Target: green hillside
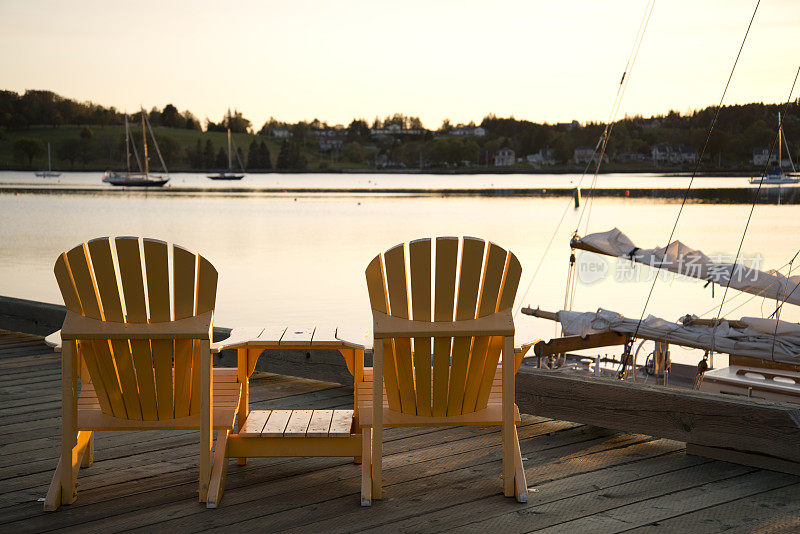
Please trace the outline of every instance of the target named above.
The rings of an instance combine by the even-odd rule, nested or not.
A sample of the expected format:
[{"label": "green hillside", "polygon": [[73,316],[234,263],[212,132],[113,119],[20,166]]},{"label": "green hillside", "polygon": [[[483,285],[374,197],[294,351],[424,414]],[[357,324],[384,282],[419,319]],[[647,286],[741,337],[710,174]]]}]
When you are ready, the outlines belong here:
[{"label": "green hillside", "polygon": [[[91,139],[81,139],[81,132],[85,127],[67,125],[57,127],[35,126],[21,130],[4,131],[0,140],[0,168],[12,169],[45,168],[47,164],[46,145],[51,144],[53,169],[70,170],[124,168],[124,126],[88,126],[92,133]],[[209,132],[155,126],[153,130],[158,139],[167,164],[170,171],[199,170],[190,160],[190,151],[195,149],[199,140],[203,149],[210,139],[215,157],[221,149],[227,148],[227,137],[225,132]],[[242,150],[246,161],[249,146],[254,140],[258,143],[265,142],[270,150],[273,167],[280,149],[280,143],[274,139],[245,133],[236,133],[231,135],[235,146]],[[44,152],[33,159],[32,165],[28,164],[27,158],[21,158],[14,152],[14,144],[21,138],[39,139],[45,148]],[[77,157],[72,161],[64,156],[64,146],[71,143],[78,145]],[[148,133],[148,146],[151,164],[158,166],[158,160]],[[132,135],[136,137],[137,146],[141,146],[141,126],[132,128]],[[315,159],[309,153],[309,161]],[[209,169],[217,167],[213,164]]]}]

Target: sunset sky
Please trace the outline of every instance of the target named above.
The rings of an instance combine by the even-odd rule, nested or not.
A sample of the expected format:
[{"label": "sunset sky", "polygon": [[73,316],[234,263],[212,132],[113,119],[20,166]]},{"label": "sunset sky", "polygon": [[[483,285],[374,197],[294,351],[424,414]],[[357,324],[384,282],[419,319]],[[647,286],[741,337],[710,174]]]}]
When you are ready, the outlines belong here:
[{"label": "sunset sky", "polygon": [[[0,0],[0,89],[48,89],[77,100],[87,100],[128,111],[173,103],[203,119],[219,120],[228,107],[237,108],[258,127],[271,116],[289,122],[318,118],[331,124],[346,124],[356,116],[370,120],[397,112],[420,117],[427,128],[437,128],[446,117],[454,123],[480,120],[489,113],[541,122],[606,120],[646,4],[646,0],[476,1],[247,1],[138,2]],[[654,114],[700,108],[718,102],[756,0],[658,0],[620,114]],[[784,102],[800,59],[800,0],[763,0],[725,103]]]}]

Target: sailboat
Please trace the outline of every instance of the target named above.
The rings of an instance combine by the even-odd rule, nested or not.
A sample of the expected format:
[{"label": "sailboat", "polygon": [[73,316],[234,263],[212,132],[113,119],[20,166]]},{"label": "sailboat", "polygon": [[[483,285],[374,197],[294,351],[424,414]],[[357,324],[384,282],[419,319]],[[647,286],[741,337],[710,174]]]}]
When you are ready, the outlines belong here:
[{"label": "sailboat", "polygon": [[[784,134],[783,130],[781,114],[779,112],[778,117],[778,152],[777,150],[778,170],[768,171],[762,176],[750,178],[749,182],[756,185],[760,184],[765,185],[774,185],[795,184],[800,182],[800,178],[791,177],[783,172],[782,165],[783,139]],[[787,145],[787,153],[793,172],[797,171],[796,170],[790,156]]]},{"label": "sailboat", "polygon": [[[227,151],[228,155],[228,166],[226,170],[216,174],[208,175],[206,176],[213,180],[239,180],[243,178],[245,174],[236,174],[232,172],[232,163],[231,132],[229,127],[227,133],[228,147]],[[239,165],[243,170],[243,165],[239,159]],[[239,157],[237,152],[237,154],[237,160]]]},{"label": "sailboat", "polygon": [[48,171],[38,171],[34,173],[38,177],[46,178],[51,177],[59,177],[63,173],[59,172],[52,171],[51,162],[51,146],[49,142],[47,143],[48,159]]},{"label": "sailboat", "polygon": [[[150,132],[151,137],[163,169],[166,174],[167,170],[160,152],[158,145],[147,118],[143,107],[141,113],[142,118],[143,155],[144,165],[143,169],[135,145],[131,140],[127,113],[125,119],[126,171],[123,173],[108,171],[104,174],[102,181],[117,186],[140,187],[153,187],[162,186],[169,181],[169,177],[149,174],[149,163],[146,133],[146,125]],[[130,165],[130,149],[132,145],[134,153],[139,169],[139,173],[131,172]]]}]

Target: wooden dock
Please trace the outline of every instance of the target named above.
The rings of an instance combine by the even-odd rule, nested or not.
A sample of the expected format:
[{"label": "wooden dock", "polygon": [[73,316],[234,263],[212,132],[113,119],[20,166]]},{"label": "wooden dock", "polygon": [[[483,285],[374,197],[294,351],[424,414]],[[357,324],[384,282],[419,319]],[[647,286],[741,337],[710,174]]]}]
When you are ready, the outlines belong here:
[{"label": "wooden dock", "polygon": [[[468,427],[449,429],[393,429],[385,432],[384,454],[385,499],[366,509],[359,506],[361,468],[344,458],[251,459],[246,466],[229,465],[226,489],[220,508],[210,511],[196,501],[197,438],[191,431],[98,433],[93,467],[81,469],[77,502],[54,513],[42,513],[42,502],[58,458],[60,433],[60,356],[49,351],[38,336],[0,332],[0,531],[17,534],[49,531],[112,532],[134,530],[185,532],[212,530],[229,532],[294,530],[319,532],[371,530],[425,532],[447,530],[482,532],[524,532],[544,530],[555,532],[800,532],[800,477],[687,455],[684,443],[526,415],[518,432],[529,486],[529,502],[521,505],[500,495],[500,436],[496,428]],[[251,382],[251,405],[258,409],[315,407],[332,409],[352,407],[352,388],[316,381],[265,374]]]}]

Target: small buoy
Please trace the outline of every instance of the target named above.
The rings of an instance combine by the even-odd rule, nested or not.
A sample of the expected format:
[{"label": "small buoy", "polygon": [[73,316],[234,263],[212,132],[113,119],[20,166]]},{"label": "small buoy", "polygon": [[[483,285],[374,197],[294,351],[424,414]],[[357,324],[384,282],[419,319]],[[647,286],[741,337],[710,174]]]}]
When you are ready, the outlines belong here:
[{"label": "small buoy", "polygon": [[629,190],[626,190],[625,192],[625,196],[628,197],[629,195]]}]

